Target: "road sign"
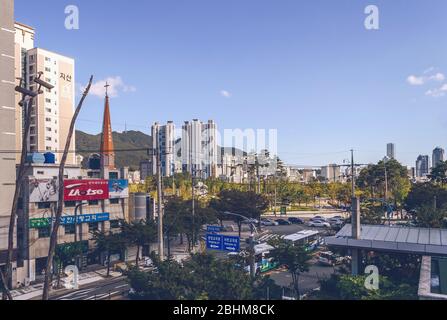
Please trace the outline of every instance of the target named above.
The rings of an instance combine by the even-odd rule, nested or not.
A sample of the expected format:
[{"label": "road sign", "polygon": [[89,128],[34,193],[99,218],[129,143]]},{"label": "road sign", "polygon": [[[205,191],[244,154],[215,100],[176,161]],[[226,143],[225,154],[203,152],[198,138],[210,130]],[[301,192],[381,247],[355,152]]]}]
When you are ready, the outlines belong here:
[{"label": "road sign", "polygon": [[239,252],[240,250],[240,239],[239,237],[227,236],[223,236],[223,249],[224,251],[235,252]]},{"label": "road sign", "polygon": [[206,240],[207,249],[214,250],[222,251],[223,249],[223,237],[222,235],[208,234],[207,233]]},{"label": "road sign", "polygon": [[222,227],[220,226],[207,226],[207,232],[210,233],[218,233],[222,231]]}]

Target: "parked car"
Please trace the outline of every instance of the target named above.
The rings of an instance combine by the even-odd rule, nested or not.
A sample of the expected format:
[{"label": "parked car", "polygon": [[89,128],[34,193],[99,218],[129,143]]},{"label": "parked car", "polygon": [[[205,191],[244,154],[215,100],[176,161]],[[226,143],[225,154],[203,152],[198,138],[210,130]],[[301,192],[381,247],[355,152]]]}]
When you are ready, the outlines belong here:
[{"label": "parked car", "polygon": [[327,251],[329,252],[322,252],[319,254],[319,258],[318,260],[321,265],[330,266],[334,266],[342,264],[346,261],[347,261],[347,258],[333,253],[334,252]]},{"label": "parked car", "polygon": [[286,220],[282,219],[279,219],[275,221],[280,225],[291,225],[292,223]]},{"label": "parked car", "polygon": [[295,217],[292,217],[288,219],[289,222],[293,224],[303,224],[305,223],[303,219]]},{"label": "parked car", "polygon": [[263,226],[278,226],[279,224],[279,223],[273,220],[268,219],[264,219],[260,221]]},{"label": "parked car", "polygon": [[316,220],[324,221],[327,222],[327,219],[321,216],[317,216],[313,217],[312,219],[310,219],[311,221]]},{"label": "parked car", "polygon": [[254,224],[256,225],[260,222],[256,219],[250,219],[246,220],[244,220],[243,219],[242,224]]},{"label": "parked car", "polygon": [[312,227],[325,228],[329,228],[332,226],[327,222],[326,222],[319,220],[312,220],[314,221],[309,221],[307,224],[307,226]]},{"label": "parked car", "polygon": [[339,219],[334,217],[335,218],[331,218],[326,222],[329,222],[331,224],[343,224],[344,222],[344,220],[343,219]]}]

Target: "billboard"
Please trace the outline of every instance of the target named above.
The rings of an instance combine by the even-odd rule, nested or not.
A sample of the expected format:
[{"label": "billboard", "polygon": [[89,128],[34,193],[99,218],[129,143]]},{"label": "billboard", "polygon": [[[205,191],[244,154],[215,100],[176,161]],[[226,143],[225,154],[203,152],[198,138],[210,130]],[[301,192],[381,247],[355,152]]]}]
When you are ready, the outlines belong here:
[{"label": "billboard", "polygon": [[109,190],[109,196],[111,199],[122,198],[128,198],[129,196],[129,185],[128,180],[124,180],[124,179],[120,180],[117,179],[113,180],[109,180],[108,186]]},{"label": "billboard", "polygon": [[[85,214],[76,216],[77,224],[80,224],[94,222],[102,222],[110,220],[110,213],[100,213],[98,214]],[[36,218],[34,219],[30,219],[29,224],[30,229],[37,229],[47,227],[51,225],[51,223],[55,221],[55,218]],[[75,216],[62,216],[59,223],[63,226],[66,225],[71,225],[75,224]]]},{"label": "billboard", "polygon": [[58,178],[49,178],[47,179],[29,179],[29,203],[50,202],[58,202]]},{"label": "billboard", "polygon": [[108,180],[64,180],[64,201],[81,201],[100,200],[104,200],[109,198],[109,184]]}]

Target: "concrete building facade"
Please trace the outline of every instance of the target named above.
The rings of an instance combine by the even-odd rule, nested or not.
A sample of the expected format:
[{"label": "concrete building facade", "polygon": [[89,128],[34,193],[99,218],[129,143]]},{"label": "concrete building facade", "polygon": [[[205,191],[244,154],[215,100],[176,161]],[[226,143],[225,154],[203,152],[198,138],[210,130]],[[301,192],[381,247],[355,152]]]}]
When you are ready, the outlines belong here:
[{"label": "concrete building facade", "polygon": [[186,121],[182,128],[182,139],[181,150],[183,171],[186,172],[192,173],[203,178],[214,177],[218,176],[217,168],[219,153],[217,143],[217,126],[214,121],[210,120],[206,123],[203,123],[197,119],[196,119],[191,122]]},{"label": "concrete building facade", "polygon": [[387,144],[387,157],[390,159],[395,159],[396,155],[395,145],[394,143],[391,143]]},{"label": "concrete building facade", "polygon": [[[15,79],[14,66],[15,62],[14,45],[14,2],[11,0],[0,0],[0,100],[0,150],[15,150],[16,133],[15,124],[15,102],[14,89],[16,84]],[[5,264],[8,245],[8,230],[13,197],[16,183],[15,164],[16,154],[12,152],[10,153],[2,153],[0,156],[0,255],[0,266]]]},{"label": "concrete building facade", "polygon": [[433,150],[432,161],[432,167],[436,167],[440,163],[445,161],[445,151],[443,148],[439,147],[438,147]]},{"label": "concrete building facade", "polygon": [[416,174],[416,178],[425,178],[430,173],[430,169],[429,156],[427,155],[419,155],[416,162],[415,172]]},{"label": "concrete building facade", "polygon": [[170,121],[165,125],[161,125],[155,122],[151,129],[152,135],[152,144],[155,149],[156,147],[157,153],[153,153],[152,166],[153,166],[152,170],[153,174],[157,172],[157,156],[160,155],[162,176],[169,177],[174,175],[176,171],[176,158],[175,139],[176,141],[175,132],[175,127],[174,122]]}]

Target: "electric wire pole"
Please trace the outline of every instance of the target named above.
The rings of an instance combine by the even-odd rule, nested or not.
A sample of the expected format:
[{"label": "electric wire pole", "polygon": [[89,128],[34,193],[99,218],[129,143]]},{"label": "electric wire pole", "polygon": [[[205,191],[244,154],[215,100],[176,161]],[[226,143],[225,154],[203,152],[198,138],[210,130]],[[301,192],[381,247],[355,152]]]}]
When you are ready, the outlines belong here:
[{"label": "electric wire pole", "polygon": [[[164,260],[164,246],[163,223],[163,208],[162,210],[163,202],[162,178],[161,176],[162,172],[161,167],[161,154],[158,139],[157,140],[156,150],[154,150],[156,158],[157,166],[157,197],[158,203],[157,207],[158,215],[158,251],[160,260]],[[158,137],[158,130],[157,132],[157,139]]]}]

